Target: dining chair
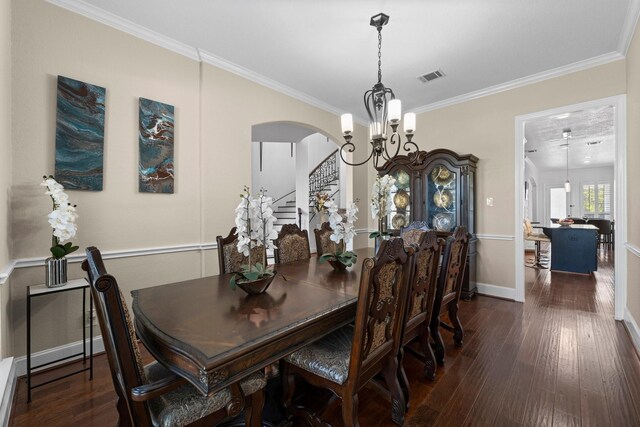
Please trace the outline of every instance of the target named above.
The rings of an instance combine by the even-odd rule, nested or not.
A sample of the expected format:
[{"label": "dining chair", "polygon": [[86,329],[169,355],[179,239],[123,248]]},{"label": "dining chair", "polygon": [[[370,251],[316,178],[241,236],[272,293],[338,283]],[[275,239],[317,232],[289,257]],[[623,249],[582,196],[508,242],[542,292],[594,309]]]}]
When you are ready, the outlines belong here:
[{"label": "dining chair", "polygon": [[409,274],[414,248],[405,249],[402,238],[383,242],[376,258],[367,258],[363,262],[355,322],[341,328],[293,353],[281,361],[283,380],[285,407],[295,416],[315,425],[326,425],[320,418],[325,411],[337,399],[332,399],[320,410],[314,413],[294,402],[295,380],[297,375],[313,386],[328,389],[341,400],[342,420],[345,427],[358,426],[358,391],[378,373],[382,374],[391,392],[392,400],[392,421],[402,425],[406,406],[403,392],[399,384],[397,354],[399,347]]},{"label": "dining chair", "polygon": [[90,246],[86,251],[87,258],[82,264],[83,270],[87,271],[92,295],[96,305],[96,310],[109,363],[114,387],[118,396],[117,407],[119,415],[119,426],[209,426],[239,414],[245,408],[245,424],[255,427],[262,426],[262,410],[264,402],[264,389],[266,382],[262,373],[256,373],[235,384],[209,396],[204,396],[193,386],[184,379],[174,374],[157,362],[143,365],[132,321],[126,303],[115,278],[107,273],[99,249]]},{"label": "dining chair", "polygon": [[274,253],[275,263],[286,263],[310,258],[310,250],[307,230],[302,230],[295,224],[284,224],[274,243],[276,247]]},{"label": "dining chair", "polygon": [[[231,273],[241,271],[243,265],[247,265],[249,261],[249,257],[245,256],[237,250],[237,228],[233,227],[227,237],[216,236],[219,267],[219,274]],[[251,262],[252,264],[265,262],[265,250],[263,246],[251,248]]]},{"label": "dining chair", "polygon": [[[443,239],[438,238],[435,231],[431,230],[423,233],[422,237],[415,249],[414,260],[411,270],[407,295],[401,342],[398,357],[398,377],[405,397],[406,411],[408,407],[410,390],[409,383],[403,364],[405,350],[410,354],[416,357],[424,363],[424,374],[428,380],[435,380],[436,360],[429,341],[430,337],[430,326],[436,292],[436,284],[438,276],[438,268],[444,243]],[[421,352],[416,351],[409,344],[417,340]]]},{"label": "dining chair", "polygon": [[344,244],[342,240],[338,243],[331,240],[330,237],[333,232],[333,230],[328,222],[326,222],[321,225],[320,229],[314,229],[314,232],[316,244],[316,252],[318,257],[326,253],[334,253],[344,250]]},{"label": "dining chair", "polygon": [[[469,240],[466,228],[459,225],[451,236],[447,238],[441,267],[438,279],[430,328],[431,335],[434,342],[434,353],[439,364],[444,364],[444,342],[440,333],[440,327],[452,332],[455,344],[460,348],[463,344],[464,331],[458,316],[459,303],[466,264]],[[442,321],[441,316],[446,310],[451,325]]]}]

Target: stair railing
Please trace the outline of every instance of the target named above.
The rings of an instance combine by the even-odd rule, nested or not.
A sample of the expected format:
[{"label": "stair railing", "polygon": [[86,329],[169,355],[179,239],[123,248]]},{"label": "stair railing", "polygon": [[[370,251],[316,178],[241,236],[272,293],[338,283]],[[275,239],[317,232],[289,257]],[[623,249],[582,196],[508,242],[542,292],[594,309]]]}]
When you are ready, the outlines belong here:
[{"label": "stair railing", "polygon": [[339,163],[337,159],[338,151],[340,150],[336,150],[328,156],[313,169],[309,175],[309,205],[313,207],[316,193],[321,191],[330,183],[339,179]]}]

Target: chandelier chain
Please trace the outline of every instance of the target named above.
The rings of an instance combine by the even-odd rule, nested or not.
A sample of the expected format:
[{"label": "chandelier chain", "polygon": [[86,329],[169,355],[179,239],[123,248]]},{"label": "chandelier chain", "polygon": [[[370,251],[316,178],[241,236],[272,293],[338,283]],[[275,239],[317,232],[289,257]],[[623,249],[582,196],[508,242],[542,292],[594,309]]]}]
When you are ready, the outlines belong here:
[{"label": "chandelier chain", "polygon": [[382,78],[381,67],[381,49],[382,37],[381,33],[382,27],[379,27],[378,30],[378,83],[381,83]]}]

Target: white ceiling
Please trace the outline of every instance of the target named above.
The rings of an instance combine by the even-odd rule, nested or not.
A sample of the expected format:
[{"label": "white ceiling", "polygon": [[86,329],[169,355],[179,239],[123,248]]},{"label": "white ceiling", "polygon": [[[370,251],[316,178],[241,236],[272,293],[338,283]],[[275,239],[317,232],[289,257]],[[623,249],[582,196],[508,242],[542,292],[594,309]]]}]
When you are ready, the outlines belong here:
[{"label": "white ceiling", "polygon": [[[361,118],[366,116],[362,101],[363,93],[375,83],[377,78],[377,33],[369,24],[370,17],[380,12],[390,15],[390,22],[383,30],[382,80],[403,102],[403,110],[417,109],[466,94],[577,63],[597,61],[596,57],[618,58],[624,55],[637,18],[638,0],[417,0],[391,1],[369,0],[253,0],[233,1],[211,0],[84,0],[48,0],[90,16],[99,8],[132,22],[123,26],[148,29],[209,54],[239,69],[280,84],[336,111],[348,111]],[[427,84],[418,81],[417,76],[441,68],[447,77]]]},{"label": "white ceiling", "polygon": [[[610,166],[614,166],[615,154],[614,106],[604,106],[602,107],[542,118],[530,121],[525,124],[525,156],[530,159],[539,170],[565,170],[567,166],[567,155],[568,153],[569,169]],[[567,128],[571,130],[570,138],[563,140],[563,130]],[[588,143],[600,142],[596,144]]]}]

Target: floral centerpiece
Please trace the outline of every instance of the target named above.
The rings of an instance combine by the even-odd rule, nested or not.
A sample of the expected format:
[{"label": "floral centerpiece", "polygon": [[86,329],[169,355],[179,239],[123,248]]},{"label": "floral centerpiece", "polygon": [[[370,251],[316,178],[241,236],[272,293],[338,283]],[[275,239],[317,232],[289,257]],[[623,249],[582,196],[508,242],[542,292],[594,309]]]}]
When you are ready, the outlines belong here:
[{"label": "floral centerpiece", "polygon": [[316,192],[314,199],[315,199],[314,207],[316,212],[319,213],[327,209],[326,203],[331,200],[330,199],[330,195],[326,192]]},{"label": "floral centerpiece", "polygon": [[[335,269],[343,269],[351,266],[357,262],[357,256],[355,253],[346,250],[346,246],[356,235],[354,223],[357,219],[356,214],[358,211],[356,204],[352,202],[350,206],[346,209],[346,218],[343,220],[342,216],[338,213],[338,205],[333,201],[328,201],[325,204],[329,213],[329,222],[333,232],[330,236],[331,240],[336,243],[336,253],[326,253],[322,255],[319,260],[321,262],[329,261]],[[339,245],[342,240],[343,244]]]},{"label": "floral centerpiece", "polygon": [[378,231],[371,233],[369,237],[372,238],[382,238],[389,235],[389,233],[383,230],[383,223],[384,217],[388,215],[392,212],[393,204],[391,193],[392,189],[396,182],[395,178],[387,174],[376,178],[372,187],[371,200],[371,213],[373,219],[378,219]]},{"label": "floral centerpiece", "polygon": [[63,186],[56,181],[53,176],[43,176],[42,186],[47,187],[45,194],[49,195],[52,201],[53,209],[48,215],[48,221],[53,229],[52,236],[52,245],[50,249],[52,256],[46,260],[47,273],[46,276],[46,285],[51,287],[58,286],[67,282],[67,271],[66,256],[78,249],[78,246],[74,246],[69,240],[75,236],[77,231],[76,219],[78,218],[76,211],[76,206],[71,204]]},{"label": "floral centerpiece", "polygon": [[75,222],[78,217],[76,210],[76,205],[70,205],[68,196],[64,191],[64,187],[60,184],[51,176],[44,176],[41,185],[47,187],[45,194],[49,195],[53,204],[53,208],[52,212],[48,214],[48,221],[53,229],[52,238],[52,246],[50,250],[54,258],[60,259],[77,250],[79,246],[74,246],[70,241],[63,245],[62,243],[74,237],[77,231],[77,226]]},{"label": "floral centerpiece", "polygon": [[[265,190],[261,189],[258,195],[254,197],[250,194],[249,188],[245,186],[244,191],[240,196],[242,200],[236,209],[236,217],[235,222],[237,229],[238,240],[237,247],[238,251],[248,258],[248,264],[242,266],[241,271],[236,273],[231,279],[230,284],[234,290],[237,285],[249,293],[259,293],[264,292],[275,275],[275,270],[266,266],[266,253],[262,261],[254,262],[251,258],[252,253],[251,249],[257,247],[264,247],[265,251],[276,249],[273,241],[277,238],[277,234],[273,226],[276,220],[272,207],[272,198],[265,195]],[[249,285],[252,281],[257,287]]]}]

